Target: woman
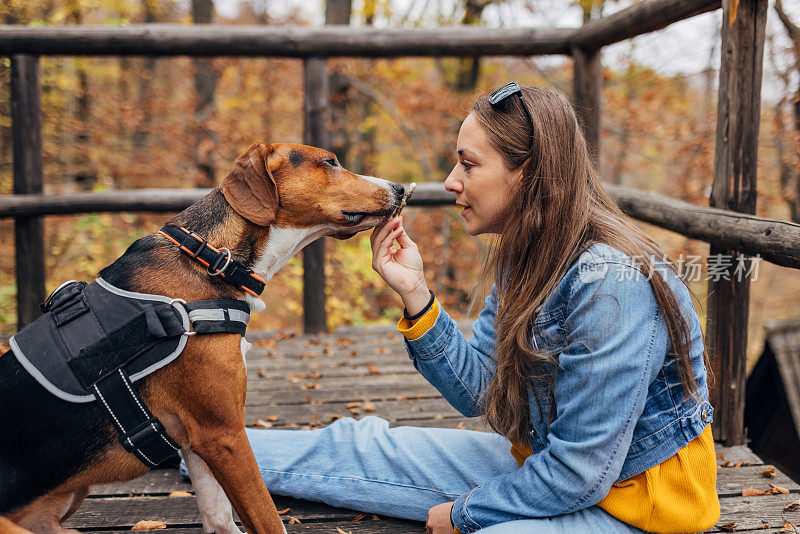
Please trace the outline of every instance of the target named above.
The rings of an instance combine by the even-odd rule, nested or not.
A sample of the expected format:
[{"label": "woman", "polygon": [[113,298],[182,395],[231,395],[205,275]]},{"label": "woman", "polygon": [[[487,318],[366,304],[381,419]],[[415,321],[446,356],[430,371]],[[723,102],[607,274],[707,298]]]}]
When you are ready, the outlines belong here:
[{"label": "woman", "polygon": [[698,317],[693,310],[689,292],[656,245],[627,218],[603,190],[573,110],[564,97],[549,89],[516,86],[513,82],[475,104],[459,130],[456,165],[444,185],[455,194],[469,233],[499,235],[487,272],[497,277],[468,342],[428,289],[418,249],[395,216],[372,234],[373,267],[405,303],[404,317],[398,324],[414,366],[465,416],[484,416],[496,433],[403,427],[391,429],[381,418],[344,419],[317,431],[250,431],[250,438],[268,487],[274,492],[382,514],[427,521],[428,533],[463,532],[499,533],[546,532],[699,532],[714,526],[720,514],[715,487],[716,469],[706,377],[707,364]]}]

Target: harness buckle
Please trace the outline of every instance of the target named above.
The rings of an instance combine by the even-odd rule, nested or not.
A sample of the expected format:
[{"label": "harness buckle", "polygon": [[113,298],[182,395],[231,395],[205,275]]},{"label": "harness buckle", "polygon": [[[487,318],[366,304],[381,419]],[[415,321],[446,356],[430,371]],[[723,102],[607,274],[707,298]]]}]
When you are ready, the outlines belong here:
[{"label": "harness buckle", "polygon": [[[224,251],[228,254],[225,256],[218,256],[213,265],[210,265],[206,272],[211,276],[217,276],[224,273],[227,267],[231,264],[232,258],[232,253],[229,249],[225,247],[221,247],[220,252]],[[224,257],[225,261],[222,267],[218,269],[218,265]],[[211,272],[213,268],[214,272]]]},{"label": "harness buckle", "polygon": [[[192,336],[197,334],[197,332],[192,330],[192,326],[188,311],[185,307],[187,303],[184,299],[177,298],[170,300],[169,304],[178,310],[183,322],[185,332],[184,330],[183,336]],[[175,304],[181,304],[179,306]]]}]

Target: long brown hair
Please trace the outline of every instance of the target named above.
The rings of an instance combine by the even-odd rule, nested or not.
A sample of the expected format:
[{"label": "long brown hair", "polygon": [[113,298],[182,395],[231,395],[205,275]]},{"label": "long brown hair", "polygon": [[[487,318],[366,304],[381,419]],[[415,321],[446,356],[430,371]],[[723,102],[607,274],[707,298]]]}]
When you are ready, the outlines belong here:
[{"label": "long brown hair", "polygon": [[[551,395],[556,361],[551,353],[537,350],[531,345],[535,311],[553,291],[583,247],[595,242],[606,243],[631,257],[651,285],[665,321],[679,376],[686,396],[697,397],[697,388],[691,366],[691,328],[673,291],[647,258],[653,256],[674,271],[674,267],[655,242],[628,218],[603,188],[573,108],[561,93],[547,88],[525,87],[521,90],[532,116],[533,130],[517,96],[508,97],[495,109],[484,96],[470,109],[487,135],[492,147],[502,154],[508,172],[524,167],[519,191],[510,191],[505,225],[490,254],[485,274],[495,277],[498,293],[496,356],[497,369],[484,398],[485,418],[495,431],[516,443],[527,443],[531,411],[528,393],[532,391],[541,411],[542,395]],[[705,368],[710,369],[707,354],[704,347]]]}]

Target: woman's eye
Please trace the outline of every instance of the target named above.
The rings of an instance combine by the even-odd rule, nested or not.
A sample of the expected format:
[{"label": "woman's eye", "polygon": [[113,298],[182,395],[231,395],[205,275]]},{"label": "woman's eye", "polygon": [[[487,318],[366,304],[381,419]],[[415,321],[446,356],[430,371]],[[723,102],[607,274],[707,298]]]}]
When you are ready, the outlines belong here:
[{"label": "woman's eye", "polygon": [[464,161],[462,161],[459,163],[463,166],[466,171],[469,171],[473,166],[473,165]]}]

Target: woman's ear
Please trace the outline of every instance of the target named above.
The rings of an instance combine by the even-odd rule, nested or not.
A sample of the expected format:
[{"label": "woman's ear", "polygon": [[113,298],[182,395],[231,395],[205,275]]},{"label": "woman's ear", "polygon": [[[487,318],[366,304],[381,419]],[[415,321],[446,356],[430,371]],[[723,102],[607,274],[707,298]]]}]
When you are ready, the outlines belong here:
[{"label": "woman's ear", "polygon": [[265,145],[261,143],[255,143],[242,155],[237,158],[220,186],[221,191],[232,208],[240,215],[253,223],[264,227],[268,226],[275,220],[279,201],[277,186],[272,173],[280,166],[282,160],[275,152],[273,145]]}]

